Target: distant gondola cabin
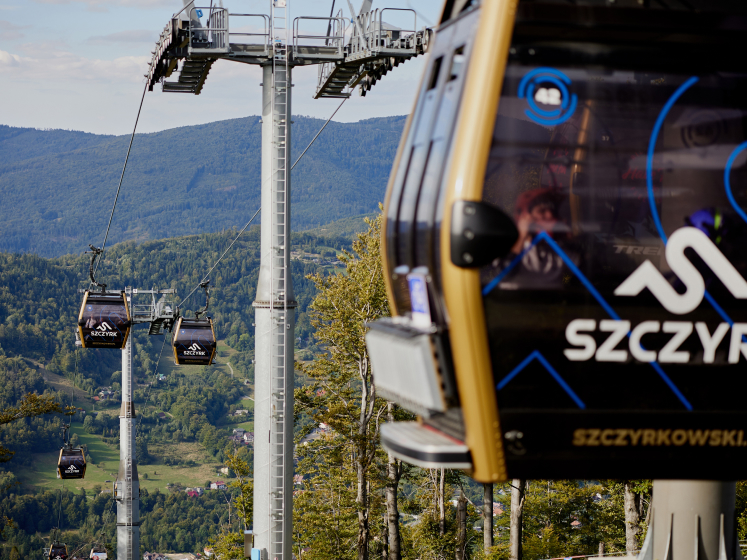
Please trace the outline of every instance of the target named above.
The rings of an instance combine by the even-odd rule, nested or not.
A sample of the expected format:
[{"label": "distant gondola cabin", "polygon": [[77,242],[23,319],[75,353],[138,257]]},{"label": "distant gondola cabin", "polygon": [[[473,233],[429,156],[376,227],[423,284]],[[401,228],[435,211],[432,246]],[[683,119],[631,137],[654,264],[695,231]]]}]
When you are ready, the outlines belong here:
[{"label": "distant gondola cabin", "polygon": [[95,545],[92,549],[89,556],[89,560],[107,560],[107,552],[105,547],[99,545]]},{"label": "distant gondola cabin", "polygon": [[68,554],[66,544],[54,542],[50,547],[48,556],[48,560],[68,560]]},{"label": "distant gondola cabin", "polygon": [[84,478],[86,469],[86,460],[82,449],[65,446],[61,449],[59,457],[57,470],[58,474],[58,478],[65,479],[80,479]]},{"label": "distant gondola cabin", "polygon": [[121,349],[125,346],[131,325],[130,315],[124,292],[106,292],[98,293],[86,290],[79,315],[78,326],[81,341],[84,348],[108,348]]},{"label": "distant gondola cabin", "polygon": [[173,348],[176,365],[210,365],[213,361],[217,346],[217,342],[213,328],[212,319],[191,319],[180,317],[174,330],[173,341]]}]

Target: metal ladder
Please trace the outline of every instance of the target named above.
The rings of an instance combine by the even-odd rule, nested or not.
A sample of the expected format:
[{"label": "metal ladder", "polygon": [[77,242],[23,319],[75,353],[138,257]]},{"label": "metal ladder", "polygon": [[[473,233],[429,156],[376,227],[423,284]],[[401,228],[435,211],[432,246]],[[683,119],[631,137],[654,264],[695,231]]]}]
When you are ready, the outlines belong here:
[{"label": "metal ladder", "polygon": [[288,144],[288,118],[289,29],[289,13],[288,0],[273,0],[271,16],[271,32],[273,51],[272,59],[273,71],[272,112],[274,136],[273,140],[271,214],[273,238],[272,263],[270,272],[272,296],[271,308],[274,349],[271,364],[270,400],[272,404],[269,482],[271,508],[269,560],[285,560],[285,527],[288,517],[286,510],[286,451],[285,430],[288,413],[285,409],[286,397],[285,391],[287,372],[287,321],[288,313],[286,252],[289,248],[287,236],[288,182],[287,156]]},{"label": "metal ladder", "polygon": [[[139,556],[139,551],[137,551],[137,556],[135,556],[135,551],[133,551],[133,529],[132,525],[133,521],[133,511],[132,500],[133,496],[132,471],[132,460],[133,442],[131,436],[128,440],[128,444],[126,452],[126,493],[125,498],[126,518],[126,522],[128,526],[127,536],[128,542],[128,549],[135,557]],[[131,420],[128,424],[128,428],[132,433],[132,423]]]}]

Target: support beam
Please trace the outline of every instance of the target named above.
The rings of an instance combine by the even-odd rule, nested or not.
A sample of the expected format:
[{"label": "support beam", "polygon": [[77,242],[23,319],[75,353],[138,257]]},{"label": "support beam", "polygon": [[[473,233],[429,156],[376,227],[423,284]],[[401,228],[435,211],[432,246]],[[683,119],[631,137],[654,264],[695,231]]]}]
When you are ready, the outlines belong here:
[{"label": "support beam", "polygon": [[[131,331],[125,346],[122,350],[122,401],[120,413],[120,457],[118,477],[115,486],[115,494],[117,510],[117,560],[138,560],[140,556],[139,482],[136,461],[135,442],[136,416],[133,397],[132,351],[134,331]],[[131,307],[131,295],[132,291],[129,287],[126,291],[126,304]]]},{"label": "support beam", "polygon": [[653,523],[649,526],[653,539],[646,538],[653,546],[653,558],[664,560],[742,560],[737,539],[735,513],[736,483],[715,481],[655,480],[653,489],[652,512],[651,516]]},{"label": "support beam", "polygon": [[263,66],[261,260],[255,307],[255,410],[254,502],[253,525],[255,548],[260,549],[264,560],[291,560],[292,537],[293,417],[295,303],[290,268],[290,165],[291,69],[281,65]]}]

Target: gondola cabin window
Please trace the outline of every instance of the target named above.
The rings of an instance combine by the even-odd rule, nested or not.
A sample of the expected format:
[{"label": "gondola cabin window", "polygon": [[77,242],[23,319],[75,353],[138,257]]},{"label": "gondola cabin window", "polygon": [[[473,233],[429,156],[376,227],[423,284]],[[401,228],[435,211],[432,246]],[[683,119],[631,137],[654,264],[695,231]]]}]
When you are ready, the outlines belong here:
[{"label": "gondola cabin window", "polygon": [[[747,333],[747,150],[745,119],[747,75],[734,73],[692,75],[614,70],[598,72],[580,68],[551,68],[510,64],[506,71],[485,176],[483,201],[512,216],[520,235],[508,254],[481,268],[480,277],[499,410],[503,421],[527,434],[540,417],[533,413],[555,411],[607,413],[624,410],[650,414],[655,411],[728,413],[743,410],[747,348],[741,337]],[[701,382],[707,366],[709,383]]]}]

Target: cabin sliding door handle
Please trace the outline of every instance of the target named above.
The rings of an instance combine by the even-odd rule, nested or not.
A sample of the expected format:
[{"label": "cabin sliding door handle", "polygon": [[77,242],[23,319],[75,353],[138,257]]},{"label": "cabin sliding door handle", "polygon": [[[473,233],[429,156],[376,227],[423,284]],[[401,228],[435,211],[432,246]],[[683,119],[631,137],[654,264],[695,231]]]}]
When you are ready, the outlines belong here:
[{"label": "cabin sliding door handle", "polygon": [[451,260],[454,265],[465,268],[477,268],[488,264],[497,258],[501,258],[508,254],[518,238],[518,231],[512,219],[501,210],[484,202],[457,200],[452,206],[450,239],[451,243]]}]

